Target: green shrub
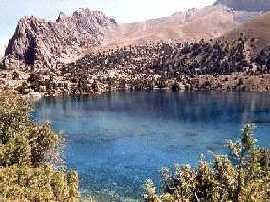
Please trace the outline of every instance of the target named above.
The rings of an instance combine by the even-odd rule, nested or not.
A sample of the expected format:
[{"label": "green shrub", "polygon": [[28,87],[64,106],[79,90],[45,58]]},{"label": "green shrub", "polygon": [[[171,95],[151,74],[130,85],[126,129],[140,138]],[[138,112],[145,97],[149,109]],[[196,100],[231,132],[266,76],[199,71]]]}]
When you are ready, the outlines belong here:
[{"label": "green shrub", "polygon": [[31,121],[29,113],[31,109],[30,103],[14,94],[10,93],[2,93],[0,96],[0,201],[10,201],[14,200],[25,201],[75,201],[79,199],[78,184],[78,177],[77,173],[73,171],[68,173],[62,170],[58,170],[55,168],[62,164],[61,155],[61,147],[63,139],[60,135],[55,133],[49,124],[38,124]]},{"label": "green shrub", "polygon": [[214,155],[214,160],[209,163],[202,158],[196,168],[192,168],[189,166],[182,166],[176,165],[173,171],[166,168],[162,169],[161,173],[162,179],[162,194],[158,195],[155,190],[155,186],[151,180],[146,181],[145,186],[145,201],[150,202],[158,202],[162,201],[166,202],[185,201],[211,201],[215,202],[224,201],[231,201],[235,202],[246,201],[250,202],[254,201],[266,201],[270,200],[270,151],[267,149],[261,148],[256,145],[256,141],[253,136],[254,126],[249,123],[243,130],[240,140],[236,142],[228,141],[226,145],[228,149],[228,155]]}]

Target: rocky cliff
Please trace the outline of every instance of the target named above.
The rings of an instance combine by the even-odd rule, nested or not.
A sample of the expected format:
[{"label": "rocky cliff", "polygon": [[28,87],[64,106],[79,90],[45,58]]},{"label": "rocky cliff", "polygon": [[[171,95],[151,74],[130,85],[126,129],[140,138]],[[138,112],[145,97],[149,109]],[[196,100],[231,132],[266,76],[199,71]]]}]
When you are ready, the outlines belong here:
[{"label": "rocky cliff", "polygon": [[42,19],[39,19],[35,17],[25,17],[20,20],[13,36],[10,40],[7,48],[5,52],[5,56],[3,62],[7,69],[30,67],[49,69],[55,69],[58,63],[63,63],[72,61],[77,59],[86,51],[100,44],[103,39],[105,31],[117,25],[114,19],[105,16],[102,12],[96,11],[91,11],[88,9],[81,9],[74,12],[72,16],[68,17],[61,13],[55,22],[48,22]]}]

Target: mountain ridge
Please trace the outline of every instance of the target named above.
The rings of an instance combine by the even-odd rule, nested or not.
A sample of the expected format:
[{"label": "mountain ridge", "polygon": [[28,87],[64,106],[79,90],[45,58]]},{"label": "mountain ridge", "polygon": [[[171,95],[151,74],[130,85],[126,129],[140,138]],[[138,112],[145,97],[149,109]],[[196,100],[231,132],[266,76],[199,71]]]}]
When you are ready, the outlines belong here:
[{"label": "mountain ridge", "polygon": [[97,49],[110,48],[138,43],[144,43],[148,41],[197,41],[203,38],[207,40],[210,39],[220,37],[233,30],[242,23],[262,14],[259,12],[236,11],[221,5],[216,5],[198,9],[190,9],[184,12],[177,12],[170,16],[155,19],[151,19],[143,22],[125,23],[118,24],[115,19],[108,17],[103,13],[99,11],[91,11],[88,9],[81,9],[74,12],[70,17],[61,12],[55,22],[37,18],[33,16],[22,18],[19,22],[15,32],[8,44],[3,62],[7,69],[22,68],[30,69],[29,67],[33,68],[56,69],[59,63],[69,63],[83,56],[88,52]]},{"label": "mountain ridge", "polygon": [[221,5],[217,5],[215,6],[208,6],[201,9],[190,9],[184,12],[177,12],[170,16],[154,19],[147,20],[142,22],[126,23],[121,24],[112,37],[112,33],[108,34],[107,41],[105,37],[105,44],[114,45],[118,46],[120,44],[129,45],[130,43],[141,42],[152,40],[179,40],[183,41],[198,40],[202,38],[209,39],[218,37],[234,28],[240,24],[261,14],[257,12],[234,11]]}]

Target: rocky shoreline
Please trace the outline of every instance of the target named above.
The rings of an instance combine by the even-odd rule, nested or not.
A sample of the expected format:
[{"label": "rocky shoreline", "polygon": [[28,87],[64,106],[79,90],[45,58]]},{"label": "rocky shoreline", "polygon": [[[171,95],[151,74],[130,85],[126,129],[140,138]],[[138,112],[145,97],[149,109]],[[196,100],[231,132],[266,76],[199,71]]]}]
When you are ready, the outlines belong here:
[{"label": "rocky shoreline", "polygon": [[87,80],[71,81],[62,76],[37,75],[33,73],[29,73],[14,71],[2,71],[0,77],[0,88],[4,90],[10,90],[34,99],[40,99],[41,97],[52,96],[83,96],[81,95],[91,96],[123,90],[134,91],[150,91],[158,89],[166,89],[178,92],[207,91],[226,92],[270,92],[270,74],[260,74],[236,73],[229,75],[197,75],[193,76],[185,75],[179,75],[178,77],[170,79],[165,79],[157,75],[154,75],[150,78],[143,79],[143,75],[138,74],[134,76],[128,75],[123,76],[123,74],[116,71],[112,77],[111,72],[102,75],[102,77],[95,76],[91,79]]}]

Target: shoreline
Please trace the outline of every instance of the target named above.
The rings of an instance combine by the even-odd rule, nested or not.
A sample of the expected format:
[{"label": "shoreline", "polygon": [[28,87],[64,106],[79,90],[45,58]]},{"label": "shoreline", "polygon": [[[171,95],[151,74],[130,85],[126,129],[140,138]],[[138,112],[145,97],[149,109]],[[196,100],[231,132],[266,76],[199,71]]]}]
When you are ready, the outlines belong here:
[{"label": "shoreline", "polygon": [[114,92],[127,91],[148,91],[165,90],[177,92],[241,92],[270,93],[270,74],[241,72],[228,75],[181,75],[174,77],[167,78],[163,76],[151,75],[145,76],[138,73],[134,76],[130,75],[122,76],[121,72],[112,77],[106,73],[102,74],[102,78],[96,78],[96,76],[91,74],[87,75],[90,79],[83,81],[79,79],[75,81],[63,76],[52,76],[35,73],[26,73],[15,70],[1,71],[0,80],[0,89],[13,91],[25,97],[30,98],[35,100],[39,100],[44,97],[55,97],[78,96],[95,96]]}]

